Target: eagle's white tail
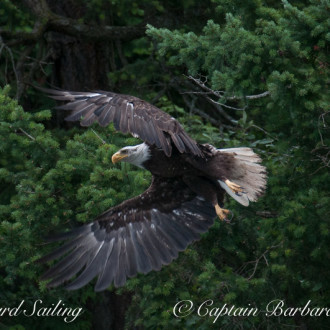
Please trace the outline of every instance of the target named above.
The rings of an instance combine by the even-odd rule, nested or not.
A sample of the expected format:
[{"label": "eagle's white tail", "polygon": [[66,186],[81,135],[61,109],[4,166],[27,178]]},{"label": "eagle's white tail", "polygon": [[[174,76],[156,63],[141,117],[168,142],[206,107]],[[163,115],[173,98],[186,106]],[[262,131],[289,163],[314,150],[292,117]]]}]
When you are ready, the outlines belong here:
[{"label": "eagle's white tail", "polygon": [[235,160],[234,165],[231,171],[231,175],[228,179],[243,188],[244,192],[237,195],[224,181],[219,180],[221,187],[232,197],[238,202],[244,206],[248,206],[250,201],[256,201],[263,193],[266,187],[267,177],[265,167],[260,164],[261,158],[256,154],[255,154],[251,148],[244,147],[240,148],[218,149],[221,153],[228,153],[233,155]]}]

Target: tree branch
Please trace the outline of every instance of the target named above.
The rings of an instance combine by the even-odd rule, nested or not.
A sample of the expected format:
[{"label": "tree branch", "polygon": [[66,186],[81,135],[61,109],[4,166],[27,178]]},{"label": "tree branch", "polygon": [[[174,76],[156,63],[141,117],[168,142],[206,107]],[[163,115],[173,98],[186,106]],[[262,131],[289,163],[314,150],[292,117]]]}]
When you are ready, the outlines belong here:
[{"label": "tree branch", "polygon": [[191,112],[193,112],[197,114],[203,118],[208,121],[212,124],[216,126],[220,126],[221,124],[221,122],[213,118],[206,113],[199,109],[195,107],[195,105],[192,99],[192,102],[189,102],[188,98],[184,95],[183,94],[183,99],[186,104],[189,108]]},{"label": "tree branch", "polygon": [[[224,98],[227,100],[233,100],[252,99],[256,99],[265,97],[271,94],[268,90],[262,93],[254,95],[238,96],[227,96],[225,95],[225,91],[215,91],[210,88],[206,85],[207,80],[205,77],[205,81],[202,81],[201,79],[190,76],[185,76],[190,80],[191,80],[202,89],[206,92],[186,92],[188,93],[209,95],[213,95],[219,98]],[[242,108],[239,108],[231,107],[222,103],[212,100],[212,102],[219,104],[230,109],[237,110],[245,110],[246,107]]]},{"label": "tree branch", "polygon": [[19,128],[20,131],[30,139],[30,140],[35,141],[35,138],[33,137],[24,130],[21,128]]},{"label": "tree branch", "polygon": [[220,102],[216,101],[211,98],[207,96],[206,98],[212,103],[219,105],[226,108],[238,111],[244,111],[247,107],[248,106],[244,106],[243,108],[238,108],[230,106],[227,105]]},{"label": "tree branch", "polygon": [[91,129],[94,134],[101,140],[102,144],[106,144],[106,142],[101,138],[99,134],[96,133],[94,129]]},{"label": "tree branch", "polygon": [[242,97],[234,96],[230,97],[226,97],[227,100],[232,100],[249,99],[257,99],[265,97],[271,94],[270,93],[269,91],[265,91],[265,92],[259,94],[253,95],[249,95]]},{"label": "tree branch", "polygon": [[[143,36],[145,33],[146,27],[144,23],[133,26],[107,26],[89,25],[82,23],[78,20],[58,15],[52,12],[48,6],[45,0],[21,0],[23,6],[29,10],[33,16],[37,17],[37,21],[32,32],[28,32],[22,31],[14,32],[7,30],[0,30],[0,34],[9,46],[17,44],[27,44],[38,41],[45,32],[52,31],[59,32],[67,35],[86,40],[100,41],[105,40],[131,40]],[[14,3],[19,3],[19,1],[15,0]]]},{"label": "tree branch", "polygon": [[[17,72],[15,64],[14,57],[10,48],[5,44],[0,35],[0,58],[2,53],[3,49],[5,49],[9,55],[10,59],[10,60],[12,64],[13,71],[15,75],[17,87],[17,90],[18,91],[20,83],[19,78],[18,72]],[[18,92],[17,92],[16,97],[17,100],[18,98]]]},{"label": "tree branch", "polygon": [[256,215],[260,216],[264,218],[276,218],[278,215],[278,213],[273,211],[258,211],[257,210]]},{"label": "tree branch", "polygon": [[256,272],[258,265],[261,259],[264,259],[266,263],[267,266],[269,266],[266,256],[270,251],[277,248],[283,244],[283,241],[279,242],[281,243],[272,246],[265,250],[256,260],[252,261],[245,262],[236,272],[239,274],[240,274],[243,272],[247,265],[254,264],[252,273],[251,274],[247,279],[247,280],[251,280],[254,276]]},{"label": "tree branch", "polygon": [[[207,96],[209,94],[214,92],[211,90],[210,89],[207,93],[199,92],[200,91],[186,92],[180,91],[180,94],[184,95],[185,94],[198,94],[202,96],[207,102],[211,104],[214,109],[215,107],[216,112],[222,117],[225,119],[231,124],[235,126],[237,125],[237,121],[227,113],[224,110],[220,104],[214,103],[212,99]],[[194,85],[188,82],[186,82],[186,89],[195,89],[198,88]],[[205,86],[205,88],[209,88],[207,87]]]}]

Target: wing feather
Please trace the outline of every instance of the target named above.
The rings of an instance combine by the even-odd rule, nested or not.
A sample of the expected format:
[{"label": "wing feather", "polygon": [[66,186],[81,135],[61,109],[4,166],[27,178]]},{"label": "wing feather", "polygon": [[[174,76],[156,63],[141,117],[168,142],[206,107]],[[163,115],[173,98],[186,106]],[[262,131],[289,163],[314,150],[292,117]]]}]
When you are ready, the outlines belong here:
[{"label": "wing feather", "polygon": [[132,242],[134,247],[137,264],[137,272],[142,273],[146,274],[152,270],[151,264],[147,254],[138,237],[138,232],[140,229],[140,223],[134,223],[133,225],[134,231],[131,230],[131,232]]},{"label": "wing feather", "polygon": [[114,283],[115,287],[120,287],[124,285],[126,281],[126,272],[124,255],[126,254],[126,250],[125,248],[124,241],[123,237],[119,236],[119,246],[120,246],[118,258],[118,265],[116,273],[115,271]]},{"label": "wing feather", "polygon": [[126,102],[122,102],[122,103],[118,110],[116,111],[120,110],[120,121],[119,128],[121,132],[126,133],[128,132],[128,116],[127,112],[128,108],[128,103]]},{"label": "wing feather", "polygon": [[184,130],[180,124],[173,117],[147,102],[133,96],[112,93],[104,91],[86,92],[77,92],[48,89],[38,87],[38,89],[48,94],[51,98],[69,103],[58,107],[56,109],[69,110],[73,112],[65,119],[69,121],[80,121],[82,126],[88,126],[97,121],[101,126],[105,126],[113,121],[115,129],[126,133],[130,133],[135,136],[150,144],[155,144],[158,148],[162,148],[167,156],[171,156],[172,150],[172,142],[181,153],[188,153],[202,157],[204,156],[196,141],[191,138]]},{"label": "wing feather", "polygon": [[55,240],[69,239],[64,245],[48,255],[40,259],[41,263],[62,257],[62,259],[45,273],[41,279],[50,280],[47,287],[55,287],[68,281],[77,274],[75,279],[65,287],[70,290],[79,289],[98,276],[95,287],[96,291],[104,290],[112,284],[116,287],[123,286],[128,278],[135,276],[139,273],[147,273],[153,270],[159,270],[178,256],[178,252],[183,250],[192,242],[200,238],[200,234],[206,232],[213,223],[215,215],[213,206],[198,196],[187,187],[181,178],[164,178],[154,177],[151,186],[141,195],[126,201],[98,216],[93,223],[85,225],[71,233],[58,236]]},{"label": "wing feather", "polygon": [[111,283],[111,279],[108,274],[107,269],[109,262],[110,261],[108,261],[111,254],[114,246],[115,239],[116,238],[112,237],[108,244],[108,249],[106,257],[104,259],[104,265],[101,271],[96,284],[95,287],[95,291],[101,291],[106,289]]}]

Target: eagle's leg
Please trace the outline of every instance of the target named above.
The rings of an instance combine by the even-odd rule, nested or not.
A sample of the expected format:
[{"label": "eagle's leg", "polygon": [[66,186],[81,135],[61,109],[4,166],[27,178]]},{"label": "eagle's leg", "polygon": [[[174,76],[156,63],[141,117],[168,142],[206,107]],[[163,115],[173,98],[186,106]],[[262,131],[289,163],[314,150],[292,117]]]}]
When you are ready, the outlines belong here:
[{"label": "eagle's leg", "polygon": [[222,201],[223,196],[222,194],[218,196],[218,190],[217,186],[211,181],[199,176],[184,176],[183,179],[187,186],[198,195],[202,196],[206,200],[212,203],[215,209],[216,213],[220,220],[225,221],[231,221],[226,217],[230,212],[229,210],[219,207],[220,197]]},{"label": "eagle's leg", "polygon": [[226,178],[225,182],[228,187],[236,194],[244,193],[244,189],[242,187],[235,183],[227,179]]},{"label": "eagle's leg", "polygon": [[230,210],[221,208],[217,203],[215,206],[216,215],[217,214],[220,220],[225,221],[223,220],[228,221],[227,216],[229,213],[230,215]]}]

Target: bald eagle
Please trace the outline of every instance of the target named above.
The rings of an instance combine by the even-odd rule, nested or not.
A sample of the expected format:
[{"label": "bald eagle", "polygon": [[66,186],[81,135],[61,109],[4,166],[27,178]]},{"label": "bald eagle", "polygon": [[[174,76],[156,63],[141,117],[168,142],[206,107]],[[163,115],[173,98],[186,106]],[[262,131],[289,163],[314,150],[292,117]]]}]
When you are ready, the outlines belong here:
[{"label": "bald eagle", "polygon": [[40,263],[63,258],[42,276],[42,280],[50,280],[47,287],[56,287],[76,276],[65,288],[72,290],[79,289],[98,276],[94,291],[104,290],[113,283],[115,287],[123,286],[127,279],[141,273],[145,274],[153,270],[159,270],[178,256],[178,252],[184,250],[212,225],[216,216],[226,221],[230,211],[222,207],[224,191],[242,205],[248,206],[250,201],[255,201],[263,194],[266,184],[266,173],[259,156],[248,147],[224,149],[218,149],[209,144],[200,144],[190,137],[173,117],[147,102],[136,97],[103,91],[87,92],[77,92],[43,89],[51,98],[68,102],[56,108],[73,111],[65,120],[72,121],[80,120],[81,126],[89,126],[96,121],[103,127],[113,122],[116,129],[124,133],[130,133],[144,142],[135,146],[127,146],[121,149],[112,156],[112,163],[127,162],[152,172],[152,181],[150,187],[143,193],[103,212],[93,222],[58,236],[54,240],[61,241],[65,239],[66,243],[53,252],[40,259]]}]

